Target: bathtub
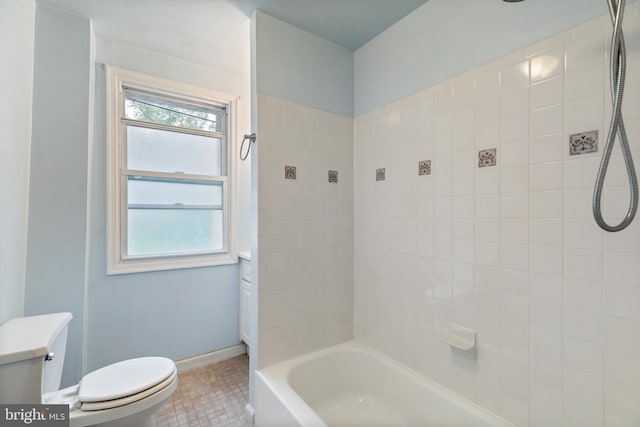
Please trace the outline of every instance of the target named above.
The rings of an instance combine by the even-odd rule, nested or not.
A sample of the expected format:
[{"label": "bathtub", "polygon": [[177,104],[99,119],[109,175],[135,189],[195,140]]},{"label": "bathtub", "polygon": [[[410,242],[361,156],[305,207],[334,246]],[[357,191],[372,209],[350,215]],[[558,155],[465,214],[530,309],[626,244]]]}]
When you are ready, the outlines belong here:
[{"label": "bathtub", "polygon": [[370,427],[374,426],[441,427],[449,426],[472,427],[495,426],[514,427],[509,423],[357,341],[353,341],[283,362],[258,371],[256,377],[256,426],[261,427],[290,427],[355,426]]}]

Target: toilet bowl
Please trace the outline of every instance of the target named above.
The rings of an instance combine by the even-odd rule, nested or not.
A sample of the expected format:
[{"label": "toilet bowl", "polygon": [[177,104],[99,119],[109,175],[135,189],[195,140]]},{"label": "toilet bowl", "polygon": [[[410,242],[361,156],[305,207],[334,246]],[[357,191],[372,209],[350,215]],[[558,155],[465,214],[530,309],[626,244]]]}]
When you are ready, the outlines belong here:
[{"label": "toilet bowl", "polygon": [[71,427],[95,426],[114,427],[139,427],[151,425],[153,415],[171,396],[178,385],[177,371],[173,361],[163,357],[145,357],[127,360],[104,367],[85,375],[77,385],[59,390],[66,343],[67,327],[72,317],[70,313],[58,313],[48,315],[20,318],[11,320],[0,327],[0,402],[24,404],[33,403],[70,405],[69,420]]}]

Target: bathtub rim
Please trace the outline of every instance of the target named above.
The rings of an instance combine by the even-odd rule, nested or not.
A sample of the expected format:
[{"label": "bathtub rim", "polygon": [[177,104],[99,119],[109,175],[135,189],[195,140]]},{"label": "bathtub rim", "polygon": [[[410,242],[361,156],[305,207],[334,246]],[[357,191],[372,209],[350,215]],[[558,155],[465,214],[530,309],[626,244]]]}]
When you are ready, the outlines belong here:
[{"label": "bathtub rim", "polygon": [[343,352],[351,352],[364,354],[377,360],[397,374],[452,402],[483,420],[497,427],[516,427],[512,423],[487,409],[445,387],[422,374],[404,365],[385,354],[373,348],[359,340],[355,339],[283,361],[256,371],[261,380],[269,389],[294,419],[303,426],[328,426],[324,421],[315,411],[293,388],[288,381],[293,370],[306,362],[311,361],[332,353]]}]

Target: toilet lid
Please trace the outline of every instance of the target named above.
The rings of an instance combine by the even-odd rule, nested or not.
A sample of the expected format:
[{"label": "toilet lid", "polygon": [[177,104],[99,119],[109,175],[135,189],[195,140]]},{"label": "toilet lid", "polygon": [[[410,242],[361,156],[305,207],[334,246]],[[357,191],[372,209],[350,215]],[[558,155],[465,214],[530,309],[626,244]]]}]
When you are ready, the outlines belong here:
[{"label": "toilet lid", "polygon": [[175,371],[175,365],[172,360],[161,357],[144,357],[119,362],[102,368],[90,373],[83,377],[79,385],[79,401],[83,403],[88,402],[102,402],[117,399],[136,394],[155,386],[171,377]]},{"label": "toilet lid", "polygon": [[141,400],[154,394],[159,392],[169,386],[177,378],[177,371],[174,371],[172,375],[163,381],[150,388],[139,393],[121,398],[99,402],[82,402],[79,408],[84,411],[93,411],[110,409],[130,404]]}]

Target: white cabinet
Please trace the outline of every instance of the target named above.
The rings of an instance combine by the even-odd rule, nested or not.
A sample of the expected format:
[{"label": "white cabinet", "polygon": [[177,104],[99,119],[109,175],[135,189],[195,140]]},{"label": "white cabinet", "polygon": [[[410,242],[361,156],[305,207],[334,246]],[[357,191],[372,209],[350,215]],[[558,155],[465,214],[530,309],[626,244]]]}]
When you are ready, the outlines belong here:
[{"label": "white cabinet", "polygon": [[250,331],[249,312],[248,308],[251,295],[251,263],[249,254],[242,252],[240,255],[240,275],[239,298],[239,331],[240,339],[249,345],[251,336]]}]

